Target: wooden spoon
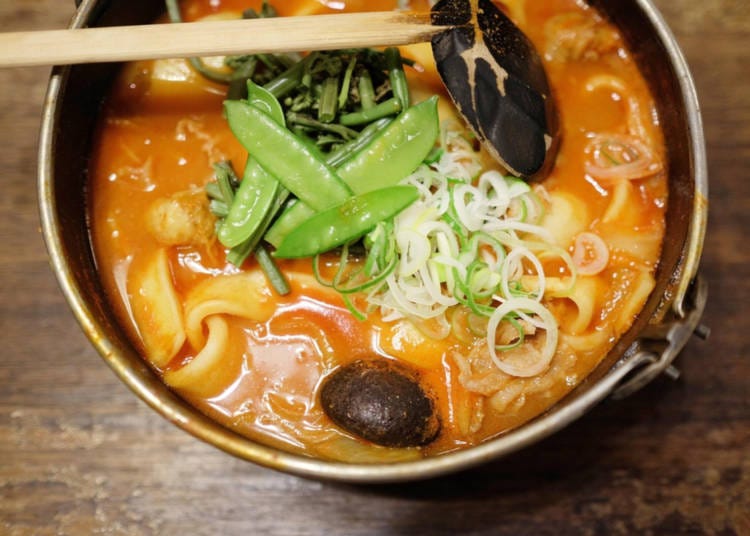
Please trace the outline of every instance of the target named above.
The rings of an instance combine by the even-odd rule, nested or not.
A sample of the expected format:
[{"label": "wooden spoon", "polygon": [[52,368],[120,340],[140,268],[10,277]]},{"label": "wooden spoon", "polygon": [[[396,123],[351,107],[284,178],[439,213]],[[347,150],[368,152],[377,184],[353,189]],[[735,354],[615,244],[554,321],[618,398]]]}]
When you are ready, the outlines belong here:
[{"label": "wooden spoon", "polygon": [[453,100],[479,138],[496,158],[517,176],[531,176],[544,171],[556,148],[556,113],[541,60],[527,37],[489,0],[441,0],[430,13],[376,12],[168,24],[0,33],[0,67],[77,64],[167,58],[284,52],[398,45],[431,41],[439,72]]}]

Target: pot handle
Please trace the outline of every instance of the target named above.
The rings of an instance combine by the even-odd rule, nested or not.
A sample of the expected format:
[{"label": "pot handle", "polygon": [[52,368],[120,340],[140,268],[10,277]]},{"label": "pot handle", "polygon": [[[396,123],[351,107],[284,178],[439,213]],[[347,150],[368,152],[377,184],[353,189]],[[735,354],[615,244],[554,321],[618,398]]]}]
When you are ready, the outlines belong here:
[{"label": "pot handle", "polygon": [[643,333],[637,343],[640,348],[633,358],[638,364],[628,376],[614,390],[611,395],[613,399],[622,399],[641,389],[662,373],[675,380],[680,377],[680,372],[672,363],[694,334],[704,340],[710,336],[710,328],[700,322],[707,301],[708,289],[706,281],[699,275],[693,281],[684,300],[684,316],[674,313],[662,323],[648,327]]}]

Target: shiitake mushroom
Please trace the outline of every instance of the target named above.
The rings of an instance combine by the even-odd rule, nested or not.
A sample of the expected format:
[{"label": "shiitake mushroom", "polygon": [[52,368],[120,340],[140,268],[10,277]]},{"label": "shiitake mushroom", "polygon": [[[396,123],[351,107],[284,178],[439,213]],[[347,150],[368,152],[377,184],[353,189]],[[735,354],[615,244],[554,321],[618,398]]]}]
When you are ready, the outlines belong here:
[{"label": "shiitake mushroom", "polygon": [[345,430],[368,441],[382,446],[402,448],[423,446],[433,441],[439,433],[441,425],[433,396],[425,391],[419,381],[419,373],[388,358],[358,360],[338,368],[323,383],[319,397],[324,411],[332,421]]}]

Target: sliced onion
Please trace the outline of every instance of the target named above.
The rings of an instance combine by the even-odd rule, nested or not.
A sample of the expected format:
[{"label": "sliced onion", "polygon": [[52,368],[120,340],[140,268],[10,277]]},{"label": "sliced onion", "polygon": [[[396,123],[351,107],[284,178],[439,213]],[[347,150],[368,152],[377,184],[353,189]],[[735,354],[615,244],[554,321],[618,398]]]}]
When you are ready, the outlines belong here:
[{"label": "sliced onion", "polygon": [[425,288],[434,302],[439,304],[449,306],[455,305],[459,302],[452,296],[447,296],[443,294],[439,283],[433,276],[432,270],[426,265],[420,268],[419,273],[420,276]]},{"label": "sliced onion", "polygon": [[608,134],[606,135],[598,135],[591,139],[585,150],[587,157],[585,172],[597,180],[608,181],[619,179],[637,180],[651,176],[661,171],[662,166],[651,150],[640,139],[630,136],[619,134]]},{"label": "sliced onion", "polygon": [[396,242],[398,246],[400,254],[400,259],[398,271],[400,276],[409,276],[417,272],[428,260],[430,256],[431,250],[430,242],[425,236],[410,229],[402,229],[396,232]]},{"label": "sliced onion", "polygon": [[494,235],[494,231],[513,231],[536,235],[540,237],[547,242],[551,244],[555,244],[556,240],[549,230],[541,226],[521,222],[512,220],[496,220],[485,225],[483,229],[484,231]]},{"label": "sliced onion", "polygon": [[486,206],[482,201],[482,196],[480,191],[476,188],[465,183],[464,185],[456,186],[453,191],[453,203],[460,222],[468,231],[477,231],[481,228],[485,220]]},{"label": "sliced onion", "polygon": [[501,278],[500,287],[506,299],[511,299],[511,294],[509,285],[511,280],[520,280],[525,272],[524,260],[528,261],[533,267],[537,277],[538,283],[538,287],[536,293],[536,301],[540,301],[544,294],[546,287],[546,282],[542,265],[537,256],[526,247],[519,247],[512,250],[506,258],[501,271]]},{"label": "sliced onion", "polygon": [[600,236],[591,232],[585,232],[578,234],[574,242],[574,249],[572,257],[574,265],[578,273],[582,275],[592,276],[600,273],[608,266],[610,255],[609,248]]},{"label": "sliced onion", "polygon": [[[532,377],[542,373],[548,368],[556,350],[559,335],[556,321],[550,311],[540,303],[526,298],[515,298],[505,302],[495,310],[488,322],[487,331],[487,340],[490,357],[499,370],[509,375],[517,377]],[[535,315],[539,318],[539,322],[534,322],[537,327],[545,330],[545,338],[544,345],[540,352],[537,360],[522,366],[503,361],[497,353],[495,341],[496,332],[499,325],[507,315],[518,311],[523,311]]]},{"label": "sliced onion", "polygon": [[[445,313],[464,302],[483,323],[496,318],[492,338],[500,322],[510,312],[528,319],[546,333],[541,358],[521,367],[511,358],[505,364],[497,357],[495,345],[491,345],[499,367],[517,376],[529,376],[546,367],[557,345],[557,326],[554,318],[540,303],[545,287],[543,268],[537,249],[544,253],[559,249],[548,229],[513,217],[509,207],[518,203],[530,205],[535,223],[544,208],[535,204],[540,199],[525,182],[505,177],[496,170],[482,172],[481,159],[468,140],[455,133],[445,133],[441,143],[445,150],[438,163],[423,166],[404,181],[418,188],[420,199],[394,218],[394,227],[398,267],[384,279],[385,284],[367,295],[369,305],[379,308],[384,322],[406,318],[416,324],[440,326],[440,337],[450,328]],[[538,295],[531,298],[511,297],[509,280],[519,278],[529,269],[535,271],[539,279]]]}]

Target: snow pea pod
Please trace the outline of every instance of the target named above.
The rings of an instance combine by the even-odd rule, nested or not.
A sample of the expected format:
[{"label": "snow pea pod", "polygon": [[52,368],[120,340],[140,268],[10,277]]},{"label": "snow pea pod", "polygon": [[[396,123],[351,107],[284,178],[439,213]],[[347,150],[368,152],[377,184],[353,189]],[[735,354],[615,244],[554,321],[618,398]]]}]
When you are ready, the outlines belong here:
[{"label": "snow pea pod", "polygon": [[[286,198],[287,193],[280,183],[261,166],[251,155],[247,162],[242,180],[226,217],[218,229],[218,239],[224,246],[232,248],[246,242],[256,233],[265,231],[262,227],[264,222],[268,220],[267,215],[280,197]],[[270,116],[277,124],[284,126],[285,120],[283,111],[277,99],[267,90],[249,80],[247,84],[248,96],[247,102]]]},{"label": "snow pea pod", "polygon": [[271,117],[280,125],[285,126],[285,116],[281,105],[277,98],[267,89],[254,83],[252,80],[247,80],[248,95],[247,102],[251,105],[261,110]]},{"label": "snow pea pod", "polygon": [[438,97],[434,96],[405,110],[376,138],[364,149],[342,164],[337,171],[342,180],[357,194],[396,184],[412,173],[424,160],[433,148],[439,133],[439,123],[437,107]]},{"label": "snow pea pod", "polygon": [[[413,172],[424,160],[433,148],[439,133],[439,122],[437,108],[437,97],[432,97],[404,111],[389,124],[383,131],[361,150],[345,161],[336,170],[338,175],[357,195],[397,184]],[[282,214],[266,235],[265,240],[278,247],[286,234],[300,223],[315,214],[314,208],[304,203],[297,203]]]},{"label": "snow pea pod", "polygon": [[[372,123],[363,129],[359,136],[325,157],[327,164],[337,169],[340,165],[373,141],[393,120],[389,118],[384,118]],[[305,220],[312,216],[315,212],[307,206],[295,199],[281,214],[265,236],[265,240],[274,246],[278,245],[286,234]],[[296,205],[301,205],[297,208],[292,208]]]},{"label": "snow pea pod", "polygon": [[280,125],[270,116],[261,110],[247,103],[240,101],[226,101],[224,105],[228,122],[233,133],[245,148],[260,165],[280,182],[283,186],[316,211],[324,210],[350,197],[353,192],[338,176],[332,169],[313,154],[308,147],[286,128]]},{"label": "snow pea pod", "polygon": [[379,133],[387,127],[392,122],[392,118],[383,118],[375,121],[366,126],[355,139],[344,144],[334,151],[330,152],[326,157],[326,162],[332,167],[337,168],[352,156],[361,150],[374,140]]},{"label": "snow pea pod", "polygon": [[273,255],[279,258],[297,258],[310,257],[330,250],[360,238],[373,229],[380,222],[390,219],[418,199],[419,194],[415,187],[407,185],[399,185],[372,191],[351,197],[338,205],[316,214],[291,231],[283,240]]},{"label": "snow pea pod", "polygon": [[218,229],[218,237],[221,244],[229,248],[234,247],[248,240],[263,223],[265,216],[272,207],[277,197],[283,189],[279,182],[265,171],[256,160],[250,158],[246,165],[242,180],[226,217]]}]

